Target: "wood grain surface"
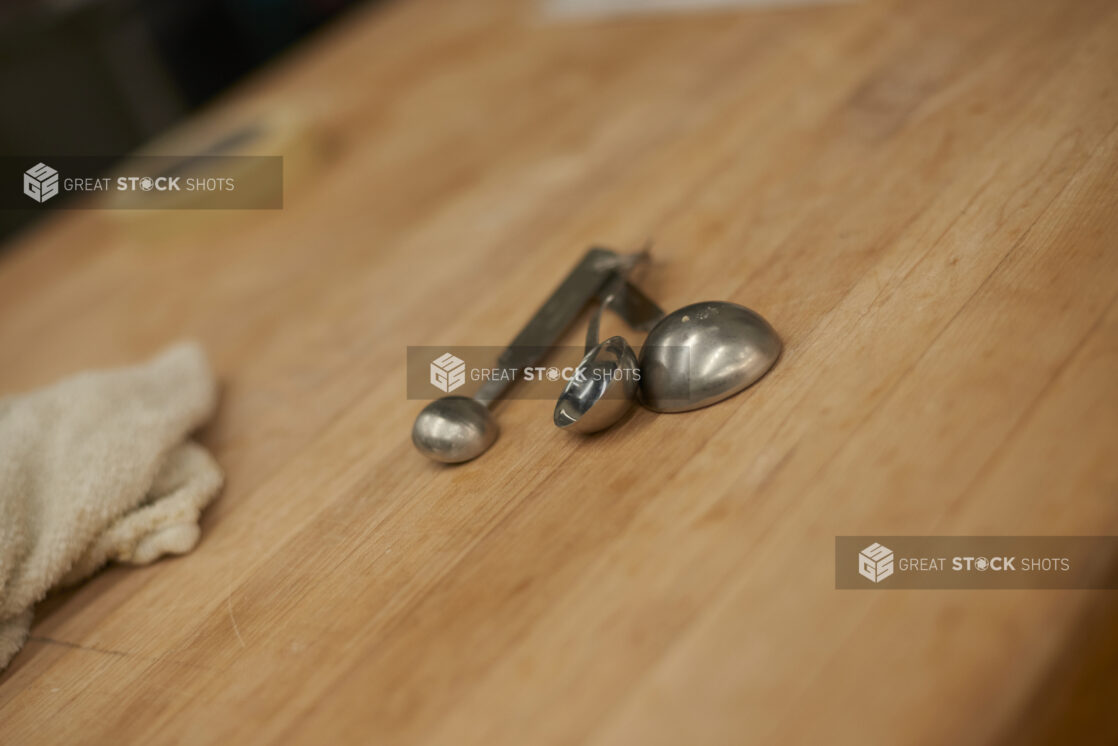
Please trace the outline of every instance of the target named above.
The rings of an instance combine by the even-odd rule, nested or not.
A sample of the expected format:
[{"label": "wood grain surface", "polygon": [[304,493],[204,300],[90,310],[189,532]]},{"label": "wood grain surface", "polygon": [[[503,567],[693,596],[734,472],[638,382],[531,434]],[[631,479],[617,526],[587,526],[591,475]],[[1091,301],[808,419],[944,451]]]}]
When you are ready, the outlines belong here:
[{"label": "wood grain surface", "polygon": [[[284,109],[311,120],[330,146],[317,169],[288,180],[285,210],[229,216],[142,237],[101,212],[67,212],[35,226],[0,256],[0,394],[29,389],[81,369],[134,362],[181,336],[202,340],[224,385],[220,416],[200,436],[228,473],[225,493],[204,515],[203,540],[192,554],[143,568],[113,568],[40,604],[30,642],[0,677],[0,741],[5,743],[380,744],[1115,743],[1115,594],[1075,591],[835,591],[833,537],[843,534],[1118,534],[1118,8],[1112,0],[881,2],[592,22],[547,23],[521,1],[397,0],[354,12],[187,124],[195,129]],[[480,460],[452,469],[423,460],[408,439],[420,403],[403,393],[406,346],[505,343],[591,242],[632,249],[651,236],[657,245],[642,286],[668,309],[702,299],[730,299],[763,312],[787,343],[781,362],[756,388],[702,412],[658,416],[644,410],[599,437],[578,439],[550,425],[551,402],[519,400],[500,404],[501,440]]]}]

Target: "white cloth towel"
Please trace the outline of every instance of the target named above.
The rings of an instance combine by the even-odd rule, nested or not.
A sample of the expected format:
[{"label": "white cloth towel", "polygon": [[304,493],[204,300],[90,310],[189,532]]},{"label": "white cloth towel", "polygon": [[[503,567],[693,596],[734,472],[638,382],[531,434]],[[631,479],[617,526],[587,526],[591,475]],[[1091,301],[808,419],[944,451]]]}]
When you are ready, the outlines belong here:
[{"label": "white cloth towel", "polygon": [[187,439],[189,434],[210,418],[216,406],[217,388],[204,353],[196,343],[181,343],[170,348],[147,363],[129,368],[81,373],[37,391],[0,398],[0,669],[4,668],[26,639],[32,616],[32,608],[53,586],[75,583],[87,577],[108,560],[145,565],[166,554],[190,552],[199,538],[198,515],[221,489],[222,473],[207,451]]}]

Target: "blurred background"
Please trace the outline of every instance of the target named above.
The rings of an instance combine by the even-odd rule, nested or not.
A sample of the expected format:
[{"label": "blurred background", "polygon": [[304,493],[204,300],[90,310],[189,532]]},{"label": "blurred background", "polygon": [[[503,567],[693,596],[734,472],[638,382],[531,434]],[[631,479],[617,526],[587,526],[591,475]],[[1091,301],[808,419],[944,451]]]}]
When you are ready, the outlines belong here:
[{"label": "blurred background", "polygon": [[[0,5],[0,100],[5,102],[0,120],[0,154],[14,156],[85,155],[120,157],[157,135],[255,69],[352,6],[378,0],[228,0],[4,0]],[[0,211],[0,252],[12,233],[43,214],[43,211]]]}]

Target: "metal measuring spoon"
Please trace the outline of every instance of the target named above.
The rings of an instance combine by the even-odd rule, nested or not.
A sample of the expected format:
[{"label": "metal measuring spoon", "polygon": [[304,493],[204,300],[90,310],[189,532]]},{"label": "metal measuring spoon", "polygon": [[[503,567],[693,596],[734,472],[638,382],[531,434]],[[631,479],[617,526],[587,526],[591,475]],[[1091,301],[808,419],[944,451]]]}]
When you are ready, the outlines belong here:
[{"label": "metal measuring spoon", "polygon": [[[503,375],[487,380],[473,397],[449,396],[432,401],[417,416],[412,432],[413,443],[420,452],[436,461],[455,463],[471,460],[485,452],[496,440],[499,430],[490,407],[506,390],[512,377]],[[498,367],[504,372],[516,372],[536,364],[557,341],[566,328],[577,319],[582,310],[601,290],[616,268],[627,260],[607,249],[594,248],[588,251],[507,348],[503,351],[498,360]]]},{"label": "metal measuring spoon", "polygon": [[709,301],[688,305],[666,316],[650,331],[640,354],[640,395],[643,405],[655,411],[668,413],[693,410],[721,401],[752,385],[770,369],[780,355],[783,343],[766,319],[750,309],[729,302]]},{"label": "metal measuring spoon", "polygon": [[[632,257],[626,266],[619,268],[589,325],[586,338],[585,355],[559,397],[553,415],[554,424],[562,429],[586,434],[596,432],[613,425],[632,407],[636,400],[640,375],[636,355],[623,336],[613,336],[599,343],[600,321],[605,308],[616,305],[619,296],[626,291],[626,275],[636,263],[647,259],[647,250]],[[643,299],[651,308],[646,307],[656,319],[661,317],[663,312],[642,294]]]}]

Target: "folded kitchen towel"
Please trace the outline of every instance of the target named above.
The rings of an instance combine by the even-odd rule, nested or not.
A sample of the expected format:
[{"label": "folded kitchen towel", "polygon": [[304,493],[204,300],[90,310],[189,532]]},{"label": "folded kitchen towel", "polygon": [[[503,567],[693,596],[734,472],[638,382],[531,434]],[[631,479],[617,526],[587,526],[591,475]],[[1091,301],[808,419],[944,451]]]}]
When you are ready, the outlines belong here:
[{"label": "folded kitchen towel", "polygon": [[202,349],[191,342],[171,347],[147,363],[133,367],[79,374],[37,391],[0,398],[0,669],[4,668],[26,639],[34,606],[53,586],[80,582],[108,560],[145,565],[166,554],[188,553],[198,540],[200,511],[215,497],[222,483],[221,471],[205,449],[187,439],[189,434],[210,418],[216,406],[216,384]]}]

